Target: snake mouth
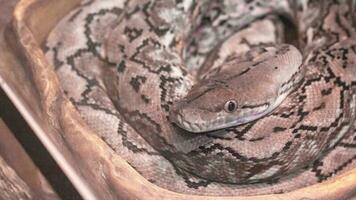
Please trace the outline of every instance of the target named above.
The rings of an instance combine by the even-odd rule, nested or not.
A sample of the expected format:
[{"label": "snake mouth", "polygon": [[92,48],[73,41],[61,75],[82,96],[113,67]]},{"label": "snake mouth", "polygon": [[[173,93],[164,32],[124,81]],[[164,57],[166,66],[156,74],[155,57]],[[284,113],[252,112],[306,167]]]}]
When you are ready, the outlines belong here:
[{"label": "snake mouth", "polygon": [[222,118],[218,118],[214,120],[201,122],[199,123],[193,123],[186,120],[184,118],[180,113],[176,113],[176,116],[175,116],[171,118],[172,122],[178,126],[179,127],[187,131],[194,133],[199,133],[215,131],[215,130],[227,128],[235,125],[235,123],[234,121],[230,122],[227,122],[226,119]]},{"label": "snake mouth", "polygon": [[224,129],[237,126],[243,124],[248,123],[255,120],[260,118],[271,112],[274,108],[274,106],[266,106],[257,111],[256,109],[254,112],[247,112],[241,116],[229,115],[219,116],[215,115],[215,117],[211,120],[205,120],[207,121],[199,120],[194,120],[197,122],[192,122],[188,120],[179,112],[175,112],[170,114],[170,120],[179,127],[187,131],[195,133],[199,133],[215,131],[220,129]]}]

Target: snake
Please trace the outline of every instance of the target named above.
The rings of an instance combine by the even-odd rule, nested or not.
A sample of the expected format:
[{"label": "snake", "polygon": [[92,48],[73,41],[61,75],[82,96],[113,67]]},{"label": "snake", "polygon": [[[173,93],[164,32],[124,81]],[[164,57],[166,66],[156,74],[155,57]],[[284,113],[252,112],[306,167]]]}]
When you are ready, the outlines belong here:
[{"label": "snake", "polygon": [[91,129],[145,178],[158,186],[181,193],[210,195],[248,195],[282,193],[326,180],[355,166],[356,162],[355,124],[356,49],[353,1],[340,0],[334,1],[275,1],[258,0],[248,1],[228,0],[220,1],[168,0],[85,0],[61,20],[49,35],[43,47],[47,57],[56,71],[64,91]]}]

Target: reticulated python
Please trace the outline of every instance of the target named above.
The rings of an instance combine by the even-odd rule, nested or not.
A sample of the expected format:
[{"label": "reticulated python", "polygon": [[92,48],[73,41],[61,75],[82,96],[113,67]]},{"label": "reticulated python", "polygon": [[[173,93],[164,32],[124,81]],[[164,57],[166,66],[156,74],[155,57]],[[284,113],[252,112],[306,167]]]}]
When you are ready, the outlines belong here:
[{"label": "reticulated python", "polygon": [[[46,46],[48,58],[53,62],[66,93],[88,124],[121,156],[150,181],[162,187],[183,193],[214,195],[240,195],[284,192],[325,180],[339,172],[353,168],[356,163],[355,136],[353,126],[355,115],[355,47],[352,7],[352,1],[264,1],[153,1],[93,0],[85,2],[62,20],[49,36]],[[298,49],[291,45],[281,44],[285,42],[297,45]]]}]

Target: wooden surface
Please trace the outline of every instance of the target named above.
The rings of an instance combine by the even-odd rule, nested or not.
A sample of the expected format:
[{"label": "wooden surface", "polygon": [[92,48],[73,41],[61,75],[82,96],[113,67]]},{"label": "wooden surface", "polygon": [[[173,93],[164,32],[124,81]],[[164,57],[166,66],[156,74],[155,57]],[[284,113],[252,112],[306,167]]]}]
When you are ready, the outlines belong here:
[{"label": "wooden surface", "polygon": [[[11,164],[13,169],[27,181],[27,184],[38,188],[42,183],[35,176],[38,171],[38,167],[50,183],[50,184],[62,199],[81,199],[81,198],[70,182],[57,165],[26,123],[4,92],[0,87],[0,156],[3,157],[7,164]],[[10,21],[13,13],[14,7],[18,0],[0,0],[0,30],[4,28]],[[52,198],[49,195],[48,198]]]}]

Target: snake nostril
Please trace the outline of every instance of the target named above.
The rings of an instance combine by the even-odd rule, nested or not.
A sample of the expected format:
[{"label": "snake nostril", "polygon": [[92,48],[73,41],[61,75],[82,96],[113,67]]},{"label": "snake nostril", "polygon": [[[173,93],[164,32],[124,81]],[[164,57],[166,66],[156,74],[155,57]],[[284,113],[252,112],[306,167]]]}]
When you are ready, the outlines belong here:
[{"label": "snake nostril", "polygon": [[172,107],[172,108],[169,113],[169,120],[174,123],[178,123],[181,124],[182,122],[182,118],[181,114],[180,114],[178,109],[175,108],[177,107]]}]

